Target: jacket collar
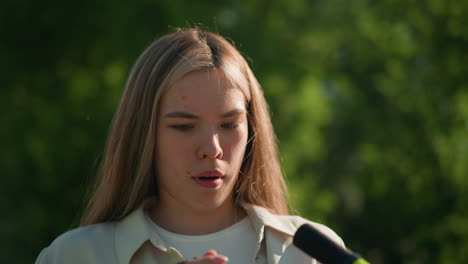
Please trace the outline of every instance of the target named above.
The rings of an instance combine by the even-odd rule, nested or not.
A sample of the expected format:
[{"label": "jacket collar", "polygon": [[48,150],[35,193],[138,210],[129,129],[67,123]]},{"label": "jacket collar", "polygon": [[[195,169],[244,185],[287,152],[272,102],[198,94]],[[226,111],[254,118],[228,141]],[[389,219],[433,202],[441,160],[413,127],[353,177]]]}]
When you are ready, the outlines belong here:
[{"label": "jacket collar", "polygon": [[[115,236],[115,248],[119,263],[124,264],[128,264],[133,256],[137,251],[146,241],[150,241],[155,247],[163,251],[168,251],[167,247],[154,228],[150,228],[152,224],[145,214],[145,206],[142,206],[120,221],[116,223]],[[291,221],[285,221],[282,216],[275,215],[271,213],[266,209],[262,207],[249,204],[242,205],[243,206],[257,234],[259,244],[263,240],[265,228],[266,227],[273,229],[288,236],[293,236],[297,228]]]},{"label": "jacket collar", "polygon": [[290,220],[286,221],[285,216],[276,215],[271,213],[265,208],[255,205],[247,204],[242,206],[246,211],[257,233],[265,227],[268,227],[286,235],[292,236],[296,233],[297,227],[295,223],[289,219]]},{"label": "jacket collar", "polygon": [[115,235],[114,239],[115,243],[115,250],[119,263],[124,264],[128,264],[136,251],[142,246],[145,241],[149,240],[149,233],[145,221],[144,209],[140,207],[122,220],[116,223]]},{"label": "jacket collar", "polygon": [[146,241],[150,241],[155,246],[163,251],[167,251],[167,247],[159,235],[151,225],[152,224],[146,215],[146,210],[155,204],[153,199],[148,199],[137,209],[120,221],[116,223],[115,234],[115,248],[119,263],[124,264],[129,264],[133,256],[137,251]]}]

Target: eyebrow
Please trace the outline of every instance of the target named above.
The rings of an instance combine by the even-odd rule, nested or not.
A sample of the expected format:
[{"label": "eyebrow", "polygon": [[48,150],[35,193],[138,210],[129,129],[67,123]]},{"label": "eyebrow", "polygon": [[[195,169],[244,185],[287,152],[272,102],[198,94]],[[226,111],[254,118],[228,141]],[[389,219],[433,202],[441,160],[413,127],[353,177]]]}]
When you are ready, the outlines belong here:
[{"label": "eyebrow", "polygon": [[[187,112],[180,111],[176,111],[174,112],[170,112],[164,115],[165,118],[176,118],[195,119],[199,119],[199,117],[198,116]],[[240,115],[245,113],[245,110],[243,109],[233,109],[221,115],[222,118],[226,118],[235,116]]]},{"label": "eyebrow", "polygon": [[177,112],[171,112],[164,115],[165,118],[179,118],[194,119],[198,119],[199,117],[195,115],[185,112],[179,111],[175,111]]},{"label": "eyebrow", "polygon": [[232,110],[227,112],[221,115],[222,118],[224,118],[236,116],[244,114],[246,111],[243,109],[234,109]]}]

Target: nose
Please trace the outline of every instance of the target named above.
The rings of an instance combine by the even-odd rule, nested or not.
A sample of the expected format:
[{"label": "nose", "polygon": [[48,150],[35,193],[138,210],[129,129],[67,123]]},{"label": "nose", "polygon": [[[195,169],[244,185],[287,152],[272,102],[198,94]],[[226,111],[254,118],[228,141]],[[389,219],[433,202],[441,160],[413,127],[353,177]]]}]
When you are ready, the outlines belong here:
[{"label": "nose", "polygon": [[202,139],[201,143],[197,151],[197,155],[198,159],[202,160],[203,159],[221,159],[223,156],[223,151],[221,147],[219,138],[219,134],[215,133],[210,133]]}]

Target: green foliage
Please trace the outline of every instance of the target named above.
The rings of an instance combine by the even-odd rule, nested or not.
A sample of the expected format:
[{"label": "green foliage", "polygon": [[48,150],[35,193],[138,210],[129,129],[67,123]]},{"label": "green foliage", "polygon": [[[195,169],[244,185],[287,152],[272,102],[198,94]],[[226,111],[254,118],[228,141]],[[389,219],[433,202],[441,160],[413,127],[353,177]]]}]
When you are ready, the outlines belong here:
[{"label": "green foliage", "polygon": [[32,263],[40,251],[58,235],[75,226],[80,215],[87,187],[92,181],[103,147],[109,125],[131,65],[143,48],[155,38],[176,28],[200,23],[234,41],[237,47],[252,59],[252,67],[264,89],[270,105],[279,140],[283,167],[290,185],[290,199],[298,212],[311,219],[330,225],[342,236],[349,247],[359,252],[373,263],[467,263],[468,256],[468,69],[465,65],[468,60],[468,1],[339,0],[319,1],[294,0],[268,1],[154,1],[140,0],[131,2],[103,0],[70,2],[50,1],[6,1],[0,11],[2,41],[0,42],[1,72],[0,108],[2,148],[0,155],[2,230],[0,245],[0,263]]}]

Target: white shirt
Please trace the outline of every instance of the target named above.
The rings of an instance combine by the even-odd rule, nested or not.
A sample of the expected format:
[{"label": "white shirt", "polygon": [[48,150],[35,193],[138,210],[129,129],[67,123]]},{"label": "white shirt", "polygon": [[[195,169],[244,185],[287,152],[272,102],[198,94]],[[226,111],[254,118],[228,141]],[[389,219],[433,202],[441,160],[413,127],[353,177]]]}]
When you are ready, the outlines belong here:
[{"label": "white shirt", "polygon": [[227,256],[229,259],[229,264],[238,264],[253,263],[255,259],[257,242],[255,230],[247,217],[225,229],[217,232],[205,235],[183,235],[170,232],[157,225],[147,216],[146,219],[152,223],[152,226],[160,236],[167,246],[178,250],[186,260],[195,257],[202,257],[209,249],[214,249],[220,254]]},{"label": "white shirt", "polygon": [[[50,246],[44,249],[36,260],[36,264],[112,264],[174,264],[184,260],[183,256],[175,249],[167,247],[158,233],[145,219],[145,213],[144,206],[142,206],[120,221],[95,224],[75,229],[67,232],[58,237]],[[312,225],[338,244],[344,247],[343,241],[330,229],[323,225],[309,221],[297,216],[274,215],[264,208],[247,204],[243,206],[255,231],[256,239],[255,264],[317,264],[316,260],[311,258],[292,245],[292,239],[295,232],[302,224],[307,223]],[[247,262],[243,264],[250,264],[253,262]]]}]

